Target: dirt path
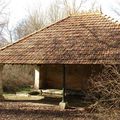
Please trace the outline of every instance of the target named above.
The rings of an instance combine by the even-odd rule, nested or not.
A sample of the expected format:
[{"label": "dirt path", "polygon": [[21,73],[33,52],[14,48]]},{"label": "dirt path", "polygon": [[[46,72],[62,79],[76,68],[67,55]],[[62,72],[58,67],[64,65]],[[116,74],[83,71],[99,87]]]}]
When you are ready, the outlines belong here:
[{"label": "dirt path", "polygon": [[69,109],[62,111],[60,110],[58,105],[47,105],[36,103],[20,102],[1,102],[0,105],[0,120],[73,120],[71,119],[80,120],[78,119],[83,120],[85,120],[85,116],[81,113],[79,109]]}]

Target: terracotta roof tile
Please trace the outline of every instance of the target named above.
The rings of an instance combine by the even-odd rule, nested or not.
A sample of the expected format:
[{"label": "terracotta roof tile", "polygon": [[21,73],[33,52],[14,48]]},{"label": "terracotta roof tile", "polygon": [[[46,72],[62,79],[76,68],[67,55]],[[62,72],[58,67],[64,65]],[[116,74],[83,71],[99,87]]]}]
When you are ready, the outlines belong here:
[{"label": "terracotta roof tile", "polygon": [[17,42],[13,44],[2,49],[1,48],[0,55],[0,63],[4,63],[31,64],[119,64],[120,62],[120,25],[114,22],[113,22],[101,14],[80,14],[82,15],[68,17],[56,23],[36,32],[28,36],[23,38]]}]

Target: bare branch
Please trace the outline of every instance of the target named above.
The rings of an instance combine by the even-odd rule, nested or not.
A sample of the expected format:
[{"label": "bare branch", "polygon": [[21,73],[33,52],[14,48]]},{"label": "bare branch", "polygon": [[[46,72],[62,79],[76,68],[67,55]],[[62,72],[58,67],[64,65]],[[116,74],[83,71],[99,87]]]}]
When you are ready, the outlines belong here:
[{"label": "bare branch", "polygon": [[50,5],[49,9],[48,10],[48,17],[51,23],[57,21],[61,19],[65,16],[65,15],[64,11],[65,13],[64,9],[63,11],[61,7],[62,5],[58,0],[56,1]]},{"label": "bare branch", "polygon": [[88,0],[78,0],[80,1],[74,0],[72,2],[72,4],[70,4],[70,0],[68,3],[68,0],[64,0],[63,3],[67,12],[68,15],[79,13],[81,8]]},{"label": "bare branch", "polygon": [[91,88],[89,93],[94,93],[96,97],[96,99],[100,100],[99,101],[99,105],[102,104],[102,106],[107,107],[105,106],[109,106],[109,108],[110,108],[114,107],[119,108],[120,104],[120,66],[118,65],[104,65],[104,67],[102,73],[100,73],[100,74],[93,77],[91,77],[90,81],[93,86]]},{"label": "bare branch", "polygon": [[4,38],[4,34],[3,34],[5,27],[7,23],[7,13],[5,12],[6,10],[6,6],[7,8],[8,2],[7,4],[4,0],[0,0],[0,46],[2,43],[3,45],[5,41],[6,44],[6,39]]},{"label": "bare branch", "polygon": [[118,1],[117,0],[117,4],[116,8],[113,7],[111,8],[114,13],[118,16],[120,16],[120,2]]},{"label": "bare branch", "polygon": [[27,18],[19,23],[14,30],[15,38],[16,39],[20,39],[20,38],[25,36],[35,31],[37,31],[37,30],[42,28],[42,26],[43,28],[45,24],[45,20],[43,15],[41,11],[41,10],[40,6],[38,9],[36,9],[33,11],[28,10],[28,12],[27,10],[28,14]]}]

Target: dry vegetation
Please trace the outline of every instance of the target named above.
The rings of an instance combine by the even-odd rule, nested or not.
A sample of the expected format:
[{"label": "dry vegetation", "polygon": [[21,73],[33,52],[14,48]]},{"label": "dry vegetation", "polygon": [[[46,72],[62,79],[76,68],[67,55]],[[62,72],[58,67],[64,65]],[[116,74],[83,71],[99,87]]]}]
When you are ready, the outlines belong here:
[{"label": "dry vegetation", "polygon": [[90,105],[89,107],[92,113],[93,112],[103,113],[104,120],[105,119],[107,119],[107,115],[111,116],[110,117],[110,120],[114,120],[112,119],[118,120],[120,117],[120,66],[118,65],[104,65],[104,67],[102,71],[102,73],[100,73],[100,74],[96,76],[91,78],[90,81],[92,85],[92,86],[89,91],[88,96],[92,96],[93,100],[94,100],[94,104]]},{"label": "dry vegetation", "polygon": [[102,73],[100,73],[100,74],[96,76],[91,78],[90,81],[92,85],[92,88],[90,89],[90,93],[94,93],[96,95],[92,95],[95,97],[93,98],[99,100],[100,103],[105,103],[103,104],[107,107],[108,106],[111,108],[115,107],[118,108],[120,107],[120,66],[118,65],[104,65],[104,67]]}]

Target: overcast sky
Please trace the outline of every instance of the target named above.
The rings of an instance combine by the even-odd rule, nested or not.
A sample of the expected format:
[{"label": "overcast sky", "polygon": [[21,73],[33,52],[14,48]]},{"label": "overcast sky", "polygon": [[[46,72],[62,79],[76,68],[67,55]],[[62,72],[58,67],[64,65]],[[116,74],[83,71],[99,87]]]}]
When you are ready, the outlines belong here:
[{"label": "overcast sky", "polygon": [[[27,10],[30,9],[32,10],[33,9],[40,5],[42,7],[43,11],[47,10],[50,4],[51,3],[55,0],[5,0],[8,2],[10,1],[9,5],[8,8],[9,6],[10,18],[10,22],[13,27],[17,22],[20,22],[20,20],[24,19],[27,14]],[[120,0],[97,0],[102,7],[103,13],[115,18],[116,20],[120,18],[116,17],[114,13],[112,12],[111,8],[116,8],[117,10],[117,2],[119,2]],[[89,0],[90,2],[85,6],[83,7],[86,8],[90,5],[90,3],[94,1],[95,0]],[[72,0],[68,0],[70,1]]]}]

